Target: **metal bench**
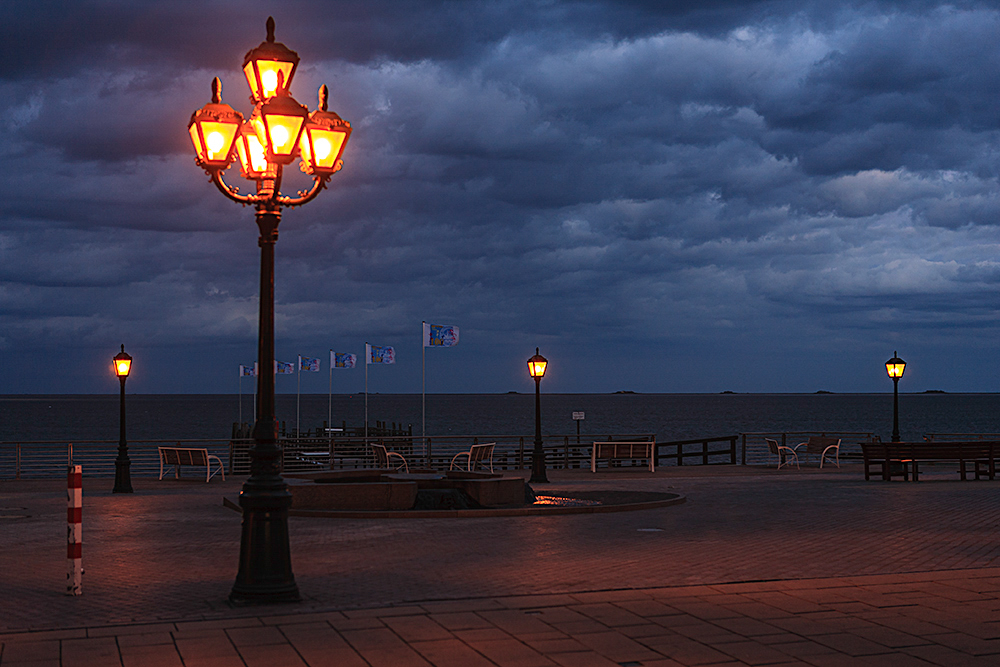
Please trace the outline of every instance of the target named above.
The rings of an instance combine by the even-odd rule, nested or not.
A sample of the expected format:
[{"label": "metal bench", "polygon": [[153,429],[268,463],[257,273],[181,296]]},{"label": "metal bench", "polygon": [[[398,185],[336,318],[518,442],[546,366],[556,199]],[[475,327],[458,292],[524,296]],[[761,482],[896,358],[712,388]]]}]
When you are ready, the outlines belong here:
[{"label": "metal bench", "polygon": [[[206,482],[209,482],[213,474],[221,474],[225,482],[224,468],[220,458],[209,454],[206,448],[191,448],[159,446],[160,471],[159,479],[163,480],[164,466],[174,465],[175,479],[180,478],[180,467],[183,465],[206,466]],[[211,472],[211,462],[213,458],[218,464],[218,470]]]},{"label": "metal bench", "polygon": [[654,453],[655,441],[641,441],[639,442],[594,442],[591,454],[591,471],[596,473],[598,460],[607,460],[610,467],[612,460],[643,459],[648,460],[649,471],[654,473]]},{"label": "metal bench", "polygon": [[[490,472],[493,473],[493,452],[496,443],[487,443],[472,445],[470,450],[461,452],[457,454],[452,458],[449,470],[454,470],[456,463],[463,456],[468,458],[466,469],[469,472],[474,472],[476,467],[480,464],[485,468],[488,462]],[[459,468],[461,471],[461,465],[459,462]]]}]

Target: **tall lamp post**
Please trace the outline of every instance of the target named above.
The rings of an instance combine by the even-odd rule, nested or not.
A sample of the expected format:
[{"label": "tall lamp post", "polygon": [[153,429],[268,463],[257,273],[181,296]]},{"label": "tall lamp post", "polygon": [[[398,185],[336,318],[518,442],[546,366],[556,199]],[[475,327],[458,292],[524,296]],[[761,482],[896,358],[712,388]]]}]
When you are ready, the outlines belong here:
[{"label": "tall lamp post", "polygon": [[115,462],[115,478],[113,493],[133,493],[130,476],[130,461],[127,450],[126,431],[125,384],[130,371],[132,357],[125,352],[123,343],[120,353],[113,358],[114,370],[120,382],[120,435],[118,453]]},{"label": "tall lamp post", "polygon": [[900,442],[899,424],[898,417],[898,382],[905,370],[905,361],[898,357],[898,353],[894,351],[894,356],[885,363],[888,376],[893,379],[894,385],[893,420],[893,430],[891,438],[891,442]]},{"label": "tall lamp post", "polygon": [[546,371],[548,361],[538,353],[540,349],[536,348],[536,354],[527,361],[530,376],[534,378],[536,386],[535,399],[535,436],[530,483],[548,483],[545,458],[541,433],[540,404],[540,382]]},{"label": "tall lamp post", "polygon": [[[291,568],[288,529],[288,511],[292,498],[280,473],[282,450],[277,441],[274,390],[274,250],[282,208],[300,206],[313,200],[342,166],[341,156],[351,132],[350,124],[327,109],[328,90],[324,84],[319,91],[319,108],[311,113],[288,93],[299,61],[298,55],[274,39],[274,18],[267,18],[267,40],[245,54],[243,70],[251,92],[250,99],[255,108],[246,124],[242,115],[221,101],[221,81],[216,77],[212,84],[212,102],[193,113],[188,128],[197,154],[196,164],[204,169],[222,194],[235,202],[255,206],[261,252],[256,422],[250,452],[250,474],[239,496],[243,515],[238,575],[228,599],[234,604],[292,602],[300,598]],[[300,170],[313,177],[313,187],[292,197],[280,193],[283,168],[301,157]],[[223,180],[223,172],[238,159],[243,177],[256,183],[256,193],[244,195]]]}]

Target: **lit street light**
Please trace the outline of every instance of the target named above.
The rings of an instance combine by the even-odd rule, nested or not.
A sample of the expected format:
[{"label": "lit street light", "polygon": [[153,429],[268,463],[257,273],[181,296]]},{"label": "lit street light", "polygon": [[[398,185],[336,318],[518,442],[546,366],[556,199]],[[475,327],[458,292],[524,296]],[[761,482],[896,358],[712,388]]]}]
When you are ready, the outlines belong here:
[{"label": "lit street light", "polygon": [[[298,55],[274,39],[274,20],[267,18],[267,40],[246,54],[243,68],[255,107],[246,124],[242,115],[222,102],[220,79],[212,81],[212,101],[194,113],[188,127],[197,154],[196,163],[208,173],[219,191],[234,202],[255,205],[261,252],[257,393],[257,414],[250,453],[250,474],[239,497],[243,513],[239,569],[229,600],[234,603],[298,601],[299,595],[291,566],[288,533],[288,512],[292,497],[280,473],[282,451],[277,442],[274,390],[274,251],[282,207],[300,206],[313,200],[342,166],[341,156],[351,132],[350,124],[327,110],[327,86],[319,89],[319,109],[311,113],[288,93],[299,61]],[[301,158],[300,170],[313,177],[313,187],[293,198],[280,193],[283,167]],[[222,173],[238,158],[242,177],[256,182],[256,193],[243,195],[223,181]]]},{"label": "lit street light", "polygon": [[536,348],[536,354],[527,361],[530,376],[534,378],[536,386],[535,399],[535,437],[532,462],[532,471],[529,483],[548,483],[545,458],[541,433],[540,406],[540,382],[546,371],[548,361],[538,353],[540,349]]},{"label": "lit street light", "polygon": [[888,376],[893,379],[894,385],[893,424],[893,430],[891,438],[892,442],[900,442],[898,414],[898,382],[905,370],[905,361],[898,357],[898,353],[894,351],[894,356],[885,363]]},{"label": "lit street light", "polygon": [[118,452],[115,462],[115,478],[113,493],[133,493],[130,476],[130,461],[127,450],[126,431],[125,384],[131,368],[132,357],[125,352],[123,343],[120,353],[113,358],[114,370],[120,382],[120,436]]}]

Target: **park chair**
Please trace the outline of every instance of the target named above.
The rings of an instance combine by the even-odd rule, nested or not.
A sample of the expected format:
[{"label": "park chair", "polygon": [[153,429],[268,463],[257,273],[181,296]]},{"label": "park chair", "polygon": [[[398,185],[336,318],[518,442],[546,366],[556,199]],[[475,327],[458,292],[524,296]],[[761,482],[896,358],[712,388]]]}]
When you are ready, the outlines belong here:
[{"label": "park chair", "polygon": [[[476,467],[480,465],[485,468],[488,462],[490,472],[493,473],[493,453],[496,442],[491,443],[477,444],[471,446],[470,450],[461,452],[455,455],[452,460],[449,470],[454,470],[457,461],[461,457],[467,457],[467,463],[466,470],[469,472],[474,472]],[[463,469],[459,462],[459,470]]]},{"label": "park chair", "polygon": [[[400,454],[396,452],[388,450],[383,444],[369,443],[374,453],[376,467],[382,469],[392,469],[398,471],[401,469],[408,474],[408,467],[406,459]],[[393,465],[393,459],[398,459],[400,463]]]},{"label": "park chair", "polygon": [[831,451],[835,456],[834,462],[839,469],[839,449],[842,439],[822,436],[810,436],[807,441],[795,445],[793,449],[797,452],[800,447],[805,446],[807,454],[818,454],[820,458],[819,468],[823,467],[824,460]]},{"label": "park chair", "polygon": [[789,464],[794,460],[798,470],[800,468],[797,453],[793,448],[779,444],[777,440],[769,438],[764,438],[771,454],[777,456],[778,460],[778,469]]}]

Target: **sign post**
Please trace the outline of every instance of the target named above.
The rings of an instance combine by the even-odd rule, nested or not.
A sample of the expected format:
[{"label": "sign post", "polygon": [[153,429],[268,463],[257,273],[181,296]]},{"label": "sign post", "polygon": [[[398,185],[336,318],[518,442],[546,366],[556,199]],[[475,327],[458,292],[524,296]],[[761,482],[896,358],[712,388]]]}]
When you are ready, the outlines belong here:
[{"label": "sign post", "polygon": [[577,429],[577,444],[580,445],[580,422],[584,420],[585,416],[585,413],[581,411],[574,411],[572,414],[572,420],[576,421]]}]

